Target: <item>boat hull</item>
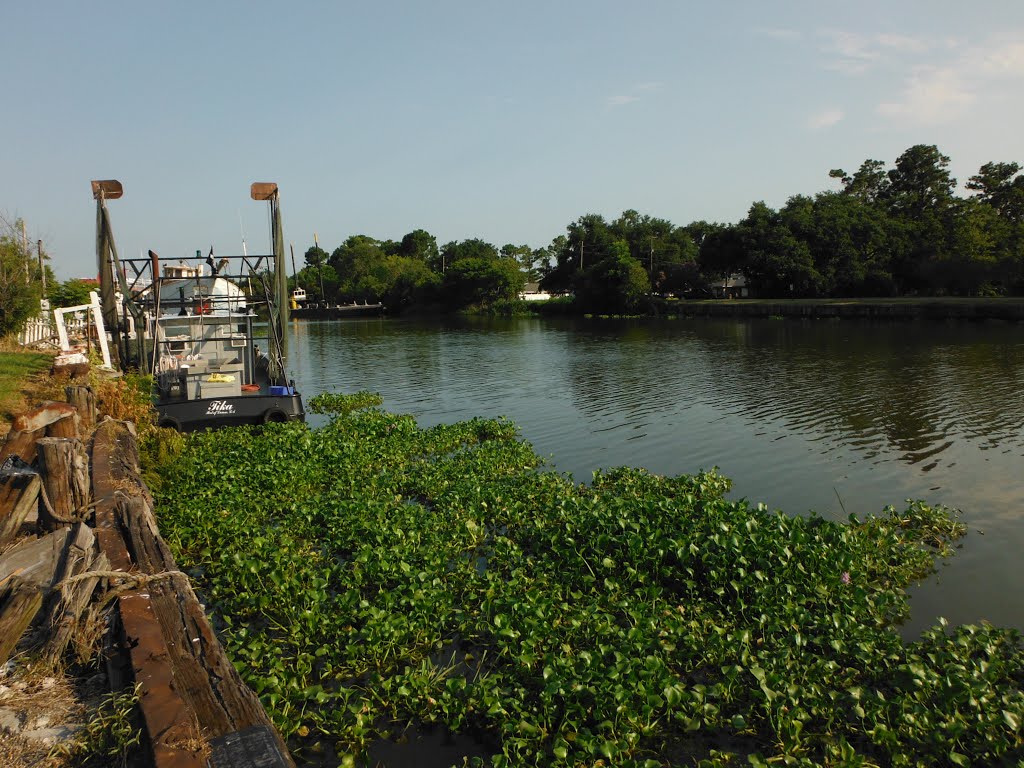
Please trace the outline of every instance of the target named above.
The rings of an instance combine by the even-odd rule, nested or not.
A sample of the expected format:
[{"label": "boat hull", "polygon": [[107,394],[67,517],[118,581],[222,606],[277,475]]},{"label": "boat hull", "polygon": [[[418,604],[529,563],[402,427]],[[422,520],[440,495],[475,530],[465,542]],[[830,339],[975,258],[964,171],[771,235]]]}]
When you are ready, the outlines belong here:
[{"label": "boat hull", "polygon": [[181,432],[191,432],[233,426],[246,426],[304,420],[305,414],[300,394],[279,396],[258,394],[244,394],[240,396],[231,396],[174,401],[157,404],[158,426],[174,428]]}]

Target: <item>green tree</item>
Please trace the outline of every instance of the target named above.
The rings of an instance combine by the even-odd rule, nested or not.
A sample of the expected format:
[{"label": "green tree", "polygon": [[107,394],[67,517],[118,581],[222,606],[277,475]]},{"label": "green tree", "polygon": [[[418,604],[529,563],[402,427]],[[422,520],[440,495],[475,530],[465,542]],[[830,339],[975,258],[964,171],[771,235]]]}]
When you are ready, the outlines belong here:
[{"label": "green tree", "polygon": [[916,145],[906,150],[896,161],[895,167],[888,172],[889,187],[885,191],[884,198],[896,212],[919,215],[942,208],[952,202],[956,179],[951,176],[948,170],[950,158],[940,153],[935,145]]},{"label": "green tree", "polygon": [[642,265],[630,255],[628,242],[617,239],[610,244],[608,254],[585,270],[576,292],[579,303],[586,311],[613,314],[637,312],[647,307],[651,286],[647,273]]},{"label": "green tree", "polygon": [[720,279],[742,270],[745,265],[745,254],[743,241],[737,226],[722,224],[709,224],[702,222],[698,255],[698,262],[702,274],[710,280]]},{"label": "green tree", "polygon": [[380,266],[380,276],[383,287],[382,300],[389,310],[396,313],[415,304],[426,303],[432,300],[440,283],[440,279],[421,258],[393,255],[385,258]]},{"label": "green tree", "polygon": [[304,257],[305,265],[316,268],[322,266],[327,263],[329,257],[326,251],[318,246],[312,246],[306,250]]},{"label": "green tree", "polygon": [[586,214],[567,226],[567,235],[555,239],[552,243],[551,248],[555,263],[542,279],[542,287],[546,290],[557,293],[573,290],[585,269],[611,254],[613,243],[615,239],[603,217],[597,214]]},{"label": "green tree", "polygon": [[936,289],[930,281],[937,272],[936,264],[950,260],[950,242],[954,213],[952,209],[956,182],[947,170],[950,160],[933,145],[916,145],[906,150],[896,161],[894,168],[888,172],[890,185],[884,198],[894,222],[896,235],[892,251],[892,273],[901,293],[930,293]]},{"label": "green tree", "polygon": [[841,169],[834,169],[829,172],[830,177],[839,179],[843,186],[843,193],[867,203],[873,203],[885,197],[890,186],[890,180],[883,161],[869,159],[863,162],[857,172],[851,176]]},{"label": "green tree", "polygon": [[387,288],[385,281],[381,279],[381,264],[387,256],[379,241],[366,235],[352,235],[330,255],[330,264],[338,275],[338,298],[343,301],[362,301],[379,302]]},{"label": "green tree", "polygon": [[674,236],[675,228],[669,220],[639,214],[636,210],[628,209],[608,227],[614,237],[627,242],[631,255],[646,268],[651,282],[656,285],[659,281],[658,276],[668,265],[677,264],[684,260],[680,250],[681,242]]},{"label": "green tree", "polygon": [[439,251],[436,238],[428,232],[422,229],[417,229],[403,236],[396,254],[404,257],[418,259],[429,264],[437,259]]},{"label": "green tree", "polygon": [[465,259],[482,259],[486,261],[497,259],[499,255],[497,248],[491,244],[478,238],[472,238],[461,241],[451,241],[445,244],[440,248],[439,257],[430,265],[435,271],[443,273],[456,262]]},{"label": "green tree", "polygon": [[808,244],[794,236],[782,217],[763,202],[756,202],[751,207],[746,218],[738,226],[744,254],[744,262],[741,270],[750,283],[753,291],[762,296],[772,297],[793,296],[813,296],[818,293],[820,277],[815,268]]},{"label": "green tree", "polygon": [[38,312],[41,295],[41,282],[36,255],[26,248],[21,237],[22,223],[19,219],[10,223],[5,217],[0,217],[0,336],[19,330],[26,320]]},{"label": "green tree", "polygon": [[56,308],[85,305],[89,303],[90,299],[89,292],[97,290],[96,286],[78,279],[71,279],[58,284],[51,288],[48,292],[52,307]]},{"label": "green tree", "polygon": [[823,294],[835,296],[859,296],[890,295],[896,290],[890,269],[889,220],[884,209],[860,196],[834,192],[821,192],[814,198],[809,218],[789,216],[790,203],[785,207],[783,215],[792,231],[808,244],[815,268],[820,277],[820,289]]},{"label": "green tree", "polygon": [[978,174],[971,176],[965,188],[978,192],[977,198],[992,207],[1003,217],[1014,224],[1024,222],[1024,176],[1019,175],[1021,167],[1017,162],[1003,163],[988,162],[981,167]]},{"label": "green tree", "polygon": [[453,264],[448,266],[444,274],[442,288],[443,294],[450,307],[459,308],[471,305],[485,305],[501,300],[515,300],[522,289],[524,282],[522,271],[514,260],[471,256],[457,259]]},{"label": "green tree", "polygon": [[525,281],[530,282],[538,282],[540,275],[539,271],[536,267],[536,252],[527,245],[520,245],[506,244],[500,249],[499,253],[502,258],[515,260],[518,264],[523,272]]}]

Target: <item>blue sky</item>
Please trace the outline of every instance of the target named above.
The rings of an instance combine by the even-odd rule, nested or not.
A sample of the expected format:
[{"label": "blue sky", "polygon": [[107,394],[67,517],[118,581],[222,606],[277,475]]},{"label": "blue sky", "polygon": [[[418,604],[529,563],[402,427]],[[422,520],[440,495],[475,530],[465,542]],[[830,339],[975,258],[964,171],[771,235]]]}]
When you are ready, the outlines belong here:
[{"label": "blue sky", "polygon": [[585,212],[614,218],[627,207],[683,225],[697,219],[736,222],[756,199],[778,208],[790,195],[833,189],[829,168],[855,169],[868,157],[890,163],[914,143],[935,144],[952,159],[951,169],[962,185],[985,161],[1024,161],[1024,1],[864,1],[606,2],[602,0],[377,2],[40,2],[7,3],[0,54],[8,109],[0,124],[0,214],[26,219],[31,240],[43,239],[59,279],[95,274],[93,178],[119,178],[126,196],[109,204],[120,254],[133,257],[152,247],[166,259],[213,247],[219,254],[240,253],[243,230],[251,252],[269,248],[265,205],[248,200],[250,181],[276,181],[281,188],[286,241],[301,255],[316,234],[329,251],[353,233],[396,239],[418,227],[445,241],[478,236],[495,244],[545,245]]}]

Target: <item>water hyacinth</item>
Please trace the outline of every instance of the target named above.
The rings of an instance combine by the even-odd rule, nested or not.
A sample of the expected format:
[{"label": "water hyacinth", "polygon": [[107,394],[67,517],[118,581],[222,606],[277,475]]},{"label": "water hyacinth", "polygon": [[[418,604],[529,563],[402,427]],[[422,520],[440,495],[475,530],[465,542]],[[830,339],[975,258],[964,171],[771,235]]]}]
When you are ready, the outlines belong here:
[{"label": "water hyacinth", "polygon": [[375,744],[405,727],[442,727],[466,738],[465,763],[485,765],[937,765],[1010,763],[1024,757],[1021,643],[1017,632],[989,627],[936,628],[906,646],[895,629],[908,612],[905,588],[926,574],[964,531],[951,512],[919,502],[840,525],[817,517],[794,517],[725,497],[730,482],[713,471],[667,479],[629,467],[598,473],[587,486],[548,470],[508,421],[479,419],[421,430],[411,417],[383,412],[373,395],[318,398],[311,407],[333,416],[321,430],[298,423],[194,435],[177,459],[166,467],[159,509],[162,530],[203,595],[233,659],[302,760],[318,761],[330,749],[352,764],[366,764]]}]

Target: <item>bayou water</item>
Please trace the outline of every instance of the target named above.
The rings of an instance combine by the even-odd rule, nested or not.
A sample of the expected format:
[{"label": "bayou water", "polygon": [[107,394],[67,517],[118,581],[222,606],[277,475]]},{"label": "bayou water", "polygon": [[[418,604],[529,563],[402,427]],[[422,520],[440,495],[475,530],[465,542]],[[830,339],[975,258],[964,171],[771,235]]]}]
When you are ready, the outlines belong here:
[{"label": "bayou water", "polygon": [[1024,629],[1024,592],[1016,588],[1024,576],[1024,355],[1024,325],[996,322],[707,319],[471,319],[431,320],[377,319],[327,322],[292,321],[289,365],[306,399],[322,391],[379,391],[388,410],[413,414],[422,426],[483,416],[508,416],[553,468],[586,482],[594,470],[630,464],[668,475],[715,467],[733,480],[733,495],[793,514],[817,513],[832,520],[871,513],[912,498],[959,508],[969,531],[956,555],[940,565],[938,573],[911,591],[912,618],[903,629],[909,640],[942,616],[955,624],[985,622]]}]

